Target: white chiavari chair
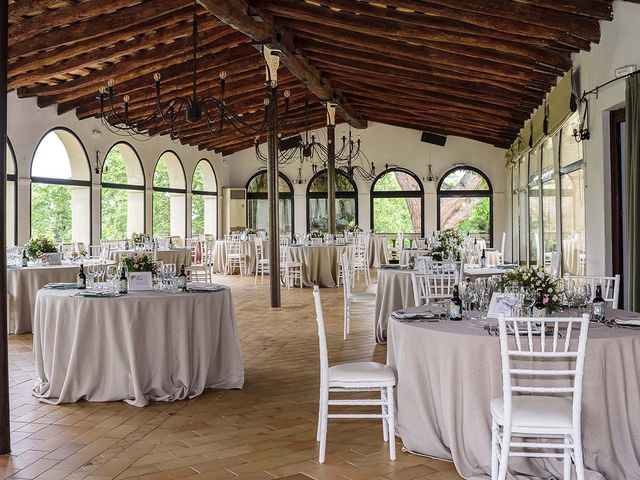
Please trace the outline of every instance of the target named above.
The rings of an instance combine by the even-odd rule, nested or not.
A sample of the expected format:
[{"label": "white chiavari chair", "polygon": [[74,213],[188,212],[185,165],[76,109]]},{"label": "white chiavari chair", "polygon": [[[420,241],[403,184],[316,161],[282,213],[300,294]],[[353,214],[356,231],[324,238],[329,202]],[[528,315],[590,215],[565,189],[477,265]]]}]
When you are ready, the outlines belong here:
[{"label": "white chiavari chair", "polygon": [[89,258],[92,259],[98,259],[102,258],[102,254],[103,246],[101,245],[90,245],[89,248]]},{"label": "white chiavari chair", "polygon": [[225,240],[226,259],[224,274],[232,274],[235,268],[239,268],[240,275],[245,275],[247,270],[247,255],[242,252],[242,245],[240,240],[230,236],[231,239]]},{"label": "white chiavari chair", "polygon": [[498,264],[500,265],[504,264],[504,256],[506,241],[506,232],[503,232],[500,249],[497,253],[498,259]]},{"label": "white chiavari chair", "polygon": [[343,275],[343,296],[344,300],[343,323],[343,335],[345,340],[350,332],[350,327],[351,319],[355,317],[368,318],[372,318],[376,298],[376,294],[372,292],[352,293],[351,271],[348,253],[344,252],[340,255]]},{"label": "white chiavari chair", "polygon": [[[491,480],[506,480],[509,457],[537,457],[563,459],[564,480],[571,480],[572,460],[575,465],[577,480],[584,480],[584,470],[581,431],[581,409],[583,372],[590,315],[585,314],[580,318],[506,318],[500,314],[498,321],[501,355],[503,386],[503,396],[491,400],[492,432]],[[550,386],[541,386],[546,378]]]},{"label": "white chiavari chair", "polygon": [[414,293],[414,302],[416,306],[424,304],[428,304],[452,298],[454,287],[459,283],[459,275],[455,270],[451,270],[440,273],[429,273],[425,274],[417,273],[412,273],[412,282]]},{"label": "white chiavari chair", "polygon": [[[374,418],[382,420],[383,434],[384,440],[389,442],[389,454],[392,461],[396,459],[395,439],[394,387],[396,383],[395,373],[389,366],[374,362],[357,362],[338,364],[330,367],[328,361],[328,353],[319,286],[314,286],[314,297],[318,330],[320,357],[320,386],[317,439],[320,443],[319,456],[319,463],[324,463],[325,459],[328,419],[347,419]],[[329,413],[329,406],[380,406],[381,413]],[[355,399],[351,397],[343,399],[330,399],[330,393],[350,393],[353,392],[379,392],[380,399]]]},{"label": "white chiavari chair", "polygon": [[591,287],[592,296],[595,295],[595,291],[596,285],[601,285],[602,289],[602,296],[607,304],[613,309],[617,309],[619,305],[620,281],[620,275],[610,276],[585,276],[565,274],[564,278],[566,281],[573,282],[584,285],[585,284]]},{"label": "white chiavari chair", "polygon": [[256,258],[255,273],[255,277],[254,284],[257,284],[257,281],[259,274],[261,278],[261,284],[263,284],[264,278],[265,273],[269,274],[269,267],[270,269],[269,259],[264,257],[264,248],[263,239],[259,237],[256,237],[255,242]]},{"label": "white chiavari chair", "polygon": [[287,288],[288,290],[292,284],[295,288],[296,282],[299,282],[299,287],[303,288],[302,279],[302,263],[289,259],[289,244],[281,238],[280,253],[280,268],[281,274]]},{"label": "white chiavari chair", "polygon": [[207,283],[213,283],[212,270],[212,250],[205,250],[202,255],[202,259],[200,263],[192,264],[184,268],[192,282]]},{"label": "white chiavari chair", "polygon": [[351,279],[353,288],[357,276],[359,278],[360,274],[364,275],[366,285],[369,286],[370,282],[369,257],[368,253],[369,251],[369,237],[366,235],[361,235],[355,237],[352,249],[351,261],[350,265],[352,277]]}]

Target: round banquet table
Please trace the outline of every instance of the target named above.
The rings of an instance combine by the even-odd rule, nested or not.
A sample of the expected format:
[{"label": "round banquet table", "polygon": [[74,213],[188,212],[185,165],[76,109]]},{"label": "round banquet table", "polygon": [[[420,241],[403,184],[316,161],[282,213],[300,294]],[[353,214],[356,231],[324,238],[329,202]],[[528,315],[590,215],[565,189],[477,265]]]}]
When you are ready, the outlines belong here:
[{"label": "round banquet table", "polygon": [[408,307],[415,306],[413,286],[411,276],[415,271],[406,269],[386,269],[382,268],[377,270],[377,276],[378,280],[377,284],[374,320],[374,329],[376,342],[381,343],[385,343],[387,336],[387,326],[389,317],[393,311]]},{"label": "round banquet table", "polygon": [[[11,267],[7,268],[8,314],[9,332],[15,334],[27,333],[32,331],[33,315],[38,290],[47,284],[56,282],[75,283],[80,264],[70,263],[59,265],[31,265],[27,267],[15,268]],[[85,266],[100,262],[93,260],[86,260],[82,262]]]},{"label": "round banquet table", "polygon": [[[161,261],[166,264],[175,264],[178,271],[182,265],[189,266],[191,263],[191,250],[188,248],[175,248],[173,249],[160,249],[156,251],[156,257],[157,261]],[[141,254],[153,255],[153,252],[137,252],[133,250],[111,250],[109,254],[109,258],[117,263],[119,263],[122,257],[132,255],[136,253]]]},{"label": "round banquet table", "polygon": [[384,264],[388,263],[388,251],[387,247],[388,243],[388,238],[385,236],[373,236],[373,235],[369,237],[369,266],[375,268],[380,268]]},{"label": "round banquet table", "polygon": [[[502,396],[499,338],[488,334],[483,330],[471,327],[467,321],[445,322],[404,323],[390,318],[388,330],[387,363],[397,371],[397,430],[406,448],[413,452],[437,458],[452,460],[461,476],[467,479],[488,479],[490,475],[491,430],[490,399]],[[599,327],[590,329],[586,353],[582,408],[582,439],[587,480],[640,478],[640,411],[637,407],[640,394],[640,374],[638,356],[640,349],[640,330]],[[562,461],[545,459],[526,460],[512,456],[509,460],[509,472],[517,479],[534,479],[562,478]],[[607,316],[614,319],[616,314],[628,316],[631,312],[611,311]]]},{"label": "round banquet table", "polygon": [[37,379],[33,394],[45,402],[55,404],[75,402],[81,399],[96,402],[123,400],[134,406],[144,406],[150,401],[170,401],[192,398],[202,393],[205,388],[242,388],[244,381],[244,369],[238,340],[231,291],[219,285],[216,291],[171,293],[158,291],[139,291],[115,298],[86,298],[74,296],[76,290],[40,290],[37,295],[33,340]]},{"label": "round banquet table", "polygon": [[[224,240],[217,240],[214,245],[213,258],[213,269],[214,273],[224,273],[226,261],[226,244]],[[247,270],[247,274],[251,274],[255,273],[256,257],[256,253],[255,240],[242,240],[240,243],[241,252],[248,256],[246,258]],[[269,240],[263,240],[263,258],[269,258]]]},{"label": "round banquet table", "polygon": [[289,258],[293,261],[302,263],[302,280],[303,286],[310,287],[317,285],[321,287],[336,287],[338,275],[338,263],[340,255],[346,251],[350,251],[352,247],[349,245],[311,245],[307,246],[291,246],[289,249]]}]

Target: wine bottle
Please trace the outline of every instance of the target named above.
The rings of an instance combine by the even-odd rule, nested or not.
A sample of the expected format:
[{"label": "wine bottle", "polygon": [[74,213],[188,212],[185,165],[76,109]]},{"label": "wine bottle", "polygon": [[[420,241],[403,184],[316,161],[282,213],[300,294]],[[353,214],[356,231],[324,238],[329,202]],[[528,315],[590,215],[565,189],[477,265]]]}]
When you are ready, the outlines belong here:
[{"label": "wine bottle", "polygon": [[543,294],[542,290],[538,290],[536,294],[535,301],[532,307],[532,317],[538,318],[542,317],[546,317],[546,307],[543,300]]},{"label": "wine bottle", "polygon": [[122,267],[121,268],[120,277],[118,281],[118,292],[121,294],[127,294],[128,292],[128,281],[126,271],[124,266]]},{"label": "wine bottle", "polygon": [[173,248],[173,244],[171,236],[169,239],[169,242],[168,246],[169,250],[172,250]]},{"label": "wine bottle", "polygon": [[27,267],[28,265],[28,256],[27,258],[26,250],[23,250],[23,253],[21,261],[21,266],[23,267]]},{"label": "wine bottle", "polygon": [[181,266],[180,272],[178,276],[179,282],[179,287],[184,291],[188,290],[187,289],[187,279],[185,271],[185,267],[183,263]]},{"label": "wine bottle", "polygon": [[599,322],[604,322],[605,318],[605,301],[602,295],[602,289],[601,285],[597,285],[596,288],[595,296],[593,300],[593,319]]},{"label": "wine bottle", "polygon": [[453,297],[449,303],[448,315],[450,320],[462,320],[462,302],[459,296],[459,290],[457,284],[453,290]]},{"label": "wine bottle", "polygon": [[485,268],[486,266],[486,256],[485,249],[482,249],[482,253],[480,259],[480,266],[481,268]]},{"label": "wine bottle", "polygon": [[81,264],[80,267],[77,277],[76,284],[78,289],[86,289],[86,276],[84,272],[83,264]]}]

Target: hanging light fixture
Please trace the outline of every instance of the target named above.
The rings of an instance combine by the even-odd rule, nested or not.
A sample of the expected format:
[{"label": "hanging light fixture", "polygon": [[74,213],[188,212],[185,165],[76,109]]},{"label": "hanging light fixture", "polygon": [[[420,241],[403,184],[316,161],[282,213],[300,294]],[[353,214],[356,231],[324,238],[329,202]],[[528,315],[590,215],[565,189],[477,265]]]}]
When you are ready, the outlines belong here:
[{"label": "hanging light fixture", "polygon": [[[124,94],[121,106],[116,105],[114,99],[116,92],[116,82],[112,79],[99,89],[99,99],[102,124],[113,133],[126,133],[132,135],[151,135],[163,127],[168,127],[170,136],[174,140],[178,139],[184,127],[204,123],[212,137],[219,137],[227,124],[242,134],[251,135],[263,133],[268,130],[266,110],[271,100],[269,94],[277,85],[277,71],[281,54],[279,50],[262,45],[261,51],[266,67],[266,84],[267,94],[264,100],[264,106],[262,118],[252,115],[247,120],[245,115],[234,112],[225,102],[225,92],[227,72],[221,71],[218,76],[219,88],[219,98],[199,95],[197,74],[198,62],[198,22],[197,13],[198,3],[194,2],[192,37],[192,82],[190,95],[175,97],[167,102],[162,101],[161,73],[156,72],[153,77],[155,107],[152,111],[136,117],[130,116],[130,95]],[[284,94],[285,111],[276,128],[283,128],[287,120],[290,92],[285,89]]]}]

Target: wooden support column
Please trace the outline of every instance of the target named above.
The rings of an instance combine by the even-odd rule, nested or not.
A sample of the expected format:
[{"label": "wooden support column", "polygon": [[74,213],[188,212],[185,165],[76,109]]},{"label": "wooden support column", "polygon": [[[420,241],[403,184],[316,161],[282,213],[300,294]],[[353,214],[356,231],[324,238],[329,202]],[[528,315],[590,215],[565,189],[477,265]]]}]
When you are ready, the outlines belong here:
[{"label": "wooden support column", "polygon": [[328,101],[326,105],[327,111],[327,196],[327,232],[331,234],[336,234],[336,204],[335,200],[336,196],[336,176],[335,153],[335,104]]},{"label": "wooden support column", "polygon": [[277,86],[269,86],[268,93],[269,104],[267,109],[268,121],[268,131],[267,144],[268,150],[267,171],[269,214],[269,270],[271,307],[280,308],[281,302],[280,265],[279,224],[279,197],[278,148],[277,125]]},{"label": "wooden support column", "polygon": [[0,454],[9,454],[11,449],[10,432],[9,382],[8,365],[7,298],[6,232],[6,186],[7,164],[6,146],[7,142],[7,105],[8,69],[8,1],[0,1],[0,196],[1,200],[0,205]]}]

